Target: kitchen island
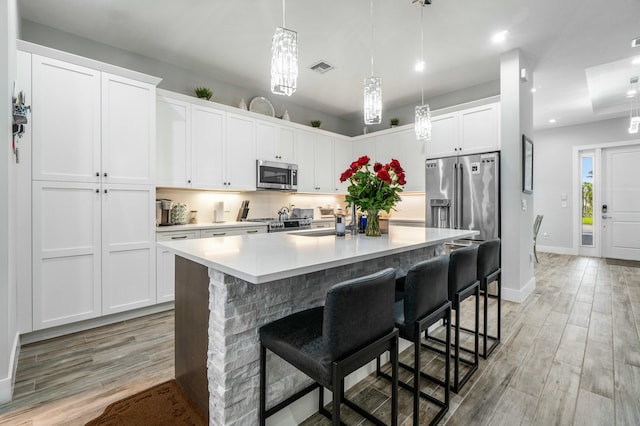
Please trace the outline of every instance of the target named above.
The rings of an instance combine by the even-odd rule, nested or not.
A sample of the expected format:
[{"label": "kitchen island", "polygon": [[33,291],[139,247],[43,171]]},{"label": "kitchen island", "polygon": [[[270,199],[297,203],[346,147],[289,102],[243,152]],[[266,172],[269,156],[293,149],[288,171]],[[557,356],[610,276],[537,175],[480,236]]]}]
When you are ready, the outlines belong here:
[{"label": "kitchen island", "polygon": [[[445,253],[444,243],[476,235],[477,231],[391,226],[388,234],[381,237],[367,237],[362,234],[337,237],[324,230],[315,230],[285,233],[260,234],[159,243],[160,248],[176,253],[176,378],[208,417],[210,425],[234,425],[257,424],[259,393],[259,349],[258,330],[260,326],[293,313],[323,304],[327,289],[336,283],[391,267],[396,268],[398,276],[402,276],[413,263]],[[276,356],[268,359],[268,402],[282,399],[309,384],[309,379]],[[277,422],[295,424],[304,418],[288,417]]]}]

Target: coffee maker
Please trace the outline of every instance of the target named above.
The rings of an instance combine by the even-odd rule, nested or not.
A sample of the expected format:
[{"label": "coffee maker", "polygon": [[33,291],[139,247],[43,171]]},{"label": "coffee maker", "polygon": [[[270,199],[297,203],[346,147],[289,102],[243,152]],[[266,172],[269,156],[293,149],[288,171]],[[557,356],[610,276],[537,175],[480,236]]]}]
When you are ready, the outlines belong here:
[{"label": "coffee maker", "polygon": [[172,201],[167,199],[156,200],[156,220],[159,226],[166,226],[173,225],[171,222],[171,214],[170,214],[172,206]]}]

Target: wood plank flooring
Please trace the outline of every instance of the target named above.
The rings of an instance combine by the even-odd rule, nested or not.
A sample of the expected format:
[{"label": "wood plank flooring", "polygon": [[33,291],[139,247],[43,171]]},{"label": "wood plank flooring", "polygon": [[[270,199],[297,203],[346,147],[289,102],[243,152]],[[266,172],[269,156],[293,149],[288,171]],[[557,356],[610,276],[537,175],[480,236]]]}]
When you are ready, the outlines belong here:
[{"label": "wood plank flooring", "polygon": [[[640,268],[613,264],[601,259],[541,253],[536,268],[537,288],[523,304],[503,302],[503,341],[487,361],[481,360],[479,370],[458,395],[452,394],[452,408],[443,423],[451,425],[550,425],[640,425]],[[14,400],[0,407],[0,425],[80,425],[100,414],[109,403],[171,378],[173,374],[173,312],[166,312],[22,347],[19,361]],[[370,375],[347,393],[350,397],[383,419],[387,419],[390,408],[388,382]],[[412,395],[400,389],[400,425],[411,425]],[[443,361],[424,350],[425,370],[443,370]],[[421,400],[421,419],[424,425],[437,410],[435,406]],[[367,424],[345,406],[346,424]],[[305,425],[331,424],[321,416],[315,415],[305,421]],[[409,348],[400,357],[408,363],[412,363],[412,354]],[[423,381],[424,390],[433,392],[434,388]],[[410,382],[410,375],[403,372],[403,379]],[[472,315],[472,306],[462,311]],[[470,325],[467,314],[463,324]]]}]

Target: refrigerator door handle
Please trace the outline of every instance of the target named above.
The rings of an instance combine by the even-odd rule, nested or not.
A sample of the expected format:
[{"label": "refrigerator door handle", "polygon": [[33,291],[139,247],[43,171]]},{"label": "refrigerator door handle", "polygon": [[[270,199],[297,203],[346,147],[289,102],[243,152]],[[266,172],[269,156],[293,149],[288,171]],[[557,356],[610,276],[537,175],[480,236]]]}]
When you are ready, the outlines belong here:
[{"label": "refrigerator door handle", "polygon": [[456,229],[461,229],[463,221],[463,196],[462,192],[463,186],[462,182],[463,176],[463,165],[460,163],[457,171],[458,175],[456,181],[457,208],[456,213]]},{"label": "refrigerator door handle", "polygon": [[456,162],[453,169],[453,196],[451,209],[452,209],[449,220],[450,226],[454,229],[458,229],[458,212],[459,208],[458,203],[458,165]]}]

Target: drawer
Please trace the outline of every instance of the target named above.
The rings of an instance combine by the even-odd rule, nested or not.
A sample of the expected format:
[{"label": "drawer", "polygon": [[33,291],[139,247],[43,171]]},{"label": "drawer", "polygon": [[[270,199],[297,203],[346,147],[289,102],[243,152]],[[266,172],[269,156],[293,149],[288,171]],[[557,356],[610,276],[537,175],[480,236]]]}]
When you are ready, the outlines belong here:
[{"label": "drawer", "polygon": [[171,241],[200,238],[200,231],[196,230],[191,231],[183,231],[165,232],[157,233],[157,241]]},{"label": "drawer", "polygon": [[266,227],[262,226],[256,227],[229,228],[208,229],[200,230],[200,237],[202,238],[219,237],[241,235],[261,233],[266,233]]}]

